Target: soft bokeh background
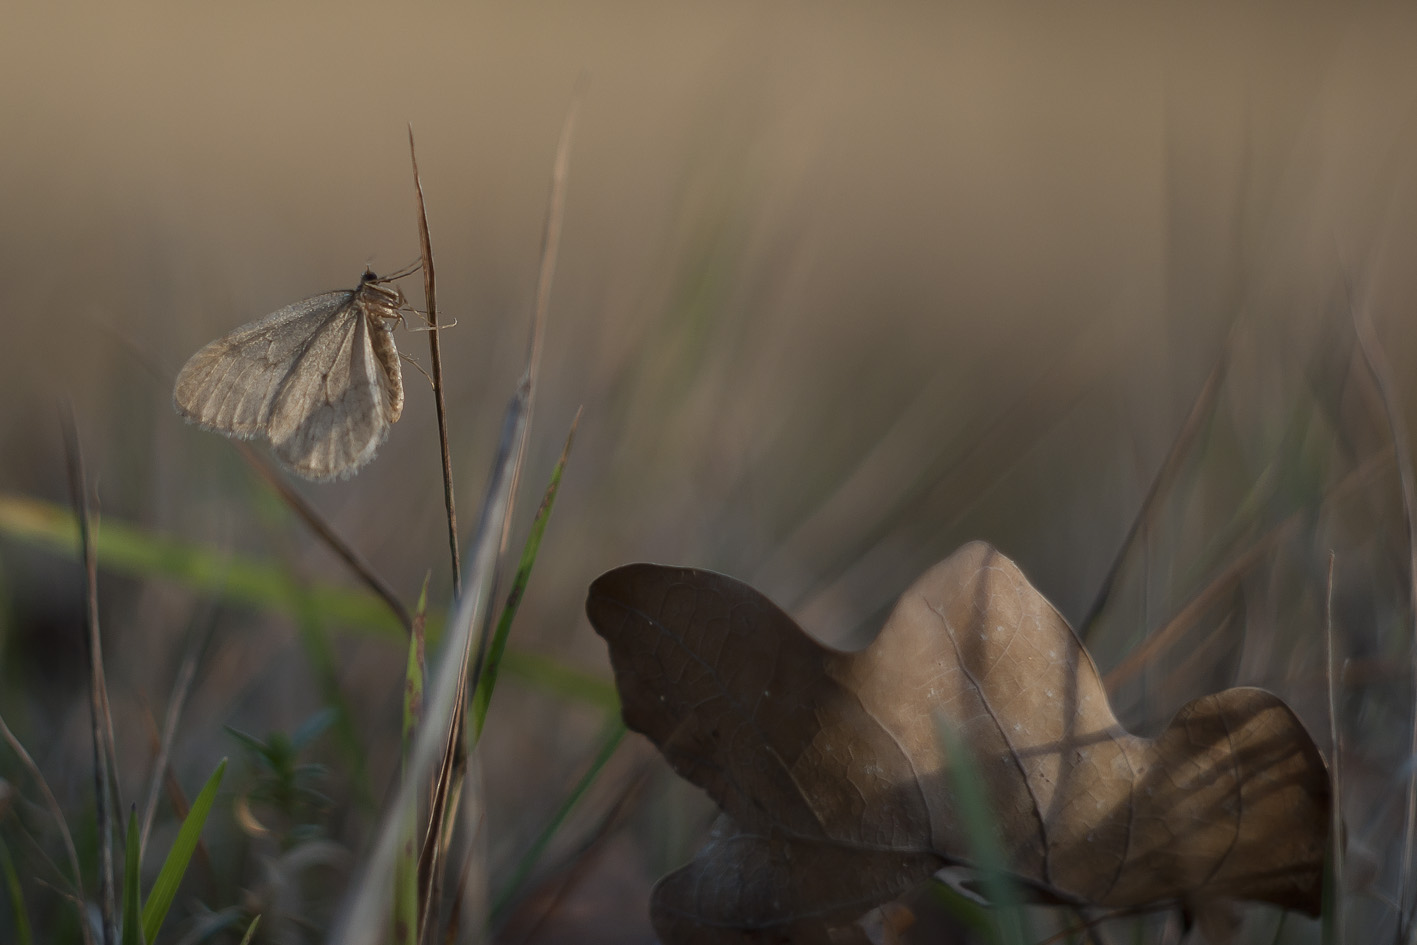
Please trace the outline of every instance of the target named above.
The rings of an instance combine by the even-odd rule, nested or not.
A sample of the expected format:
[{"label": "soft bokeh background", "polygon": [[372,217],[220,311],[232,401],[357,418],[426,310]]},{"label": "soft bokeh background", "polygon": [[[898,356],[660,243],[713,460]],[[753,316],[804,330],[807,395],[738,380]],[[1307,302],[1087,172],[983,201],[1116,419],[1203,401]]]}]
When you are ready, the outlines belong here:
[{"label": "soft bokeh background", "polygon": [[[1378,399],[1350,345],[1349,298],[1370,312],[1410,417],[1417,236],[1417,15],[1397,4],[617,4],[14,6],[0,31],[0,491],[65,502],[59,402],[71,399],[104,517],[166,536],[285,563],[299,579],[350,581],[339,563],[263,489],[226,441],[183,424],[169,406],[174,372],[201,343],[291,301],[405,265],[418,255],[405,127],[415,127],[440,279],[440,308],[459,322],[443,339],[459,496],[469,524],[523,354],[554,146],[578,76],[587,75],[519,538],[578,406],[586,415],[513,644],[607,676],[604,648],[581,614],[585,584],[610,566],[641,559],[716,568],[752,582],[829,640],[862,640],[913,577],[966,539],[985,538],[1012,556],[1071,620],[1082,619],[1216,358],[1232,351],[1225,387],[1094,642],[1106,671],[1237,555],[1300,510],[1303,522],[1274,543],[1222,607],[1117,689],[1124,718],[1153,732],[1184,699],[1221,684],[1267,684],[1293,702],[1324,747],[1322,561],[1337,546],[1345,655],[1369,660],[1344,702],[1359,754],[1355,923],[1390,928],[1397,865],[1400,796],[1407,707],[1403,513]],[[290,731],[324,704],[299,632],[285,617],[213,605],[172,582],[106,575],[100,587],[129,796],[148,774],[144,713],[160,715],[193,628],[216,623],[179,733],[174,766],[192,791],[218,756],[240,752],[221,727]],[[80,819],[88,792],[78,570],[66,560],[1,537],[0,708]],[[647,939],[648,884],[696,845],[709,811],[632,736],[586,805],[584,833],[647,763],[651,782],[537,936],[570,941]],[[450,594],[432,396],[419,374],[406,370],[410,402],[378,461],[348,482],[299,488],[409,601],[429,572],[435,602]],[[602,719],[591,709],[510,680],[492,705],[485,755],[489,874],[516,860],[586,764]],[[335,632],[337,671],[366,741],[376,797],[393,773],[402,654],[388,639]],[[217,879],[189,895],[219,909],[259,882],[258,858],[229,822],[214,828]],[[336,837],[357,856],[369,824],[328,745]],[[1336,511],[1325,491],[1378,456]],[[400,333],[401,350],[426,362],[424,336]],[[29,789],[8,759],[0,775]]]}]

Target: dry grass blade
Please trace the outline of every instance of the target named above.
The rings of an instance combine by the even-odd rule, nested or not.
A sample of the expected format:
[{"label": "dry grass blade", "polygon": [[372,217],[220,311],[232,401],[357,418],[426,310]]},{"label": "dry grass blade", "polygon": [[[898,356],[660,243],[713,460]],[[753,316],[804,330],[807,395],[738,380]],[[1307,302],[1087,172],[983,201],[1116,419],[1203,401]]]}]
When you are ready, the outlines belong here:
[{"label": "dry grass blade", "polygon": [[368,588],[385,602],[405,629],[411,626],[412,616],[392,588],[373,569],[323,518],[271,465],[245,443],[236,442],[236,447],[251,467],[333,552],[342,559]]},{"label": "dry grass blade", "polygon": [[1088,642],[1092,630],[1110,602],[1113,589],[1136,540],[1151,524],[1158,499],[1169,488],[1181,466],[1198,432],[1213,410],[1227,370],[1236,338],[1237,327],[1233,326],[1226,341],[1161,465],[1154,476],[1147,493],[1100,586],[1093,602],[1079,625],[1079,635]]},{"label": "dry grass blade", "polygon": [[[571,140],[583,88],[578,87],[564,122],[553,169],[526,366],[517,396],[521,406],[510,469],[509,500],[514,502],[524,463],[536,390],[536,380],[563,222]],[[480,681],[490,639],[485,620],[476,631],[475,660],[471,649],[464,656],[453,718],[430,806],[430,821],[419,866],[420,885],[425,890],[423,914],[426,919],[435,912],[438,882],[436,870],[440,843],[452,833],[445,826],[451,808],[450,799],[458,797],[465,766],[465,729],[470,680],[474,688]],[[511,517],[507,515],[502,518],[498,555],[492,564],[491,587],[497,586],[496,564],[508,541]]]},{"label": "dry grass blade", "polygon": [[583,75],[576,87],[561,130],[557,148],[544,227],[527,368],[527,377],[534,387],[535,372],[539,362],[563,222],[571,143],[577,118],[586,87],[586,80]]},{"label": "dry grass blade", "polygon": [[[1365,307],[1350,298],[1349,311],[1361,352],[1379,392],[1393,445],[1401,488],[1408,549],[1409,612],[1413,680],[1417,683],[1417,522],[1413,519],[1417,510],[1417,497],[1405,424],[1400,413],[1390,370]],[[1399,937],[1417,941],[1417,928],[1412,923],[1410,914],[1412,864],[1414,843],[1417,838],[1417,773],[1409,765],[1399,886]],[[1417,699],[1414,699],[1409,758],[1417,757]]]},{"label": "dry grass blade", "polygon": [[451,459],[447,429],[444,387],[443,383],[436,301],[435,270],[423,190],[417,162],[412,125],[409,128],[410,155],[416,193],[426,312],[430,353],[430,364],[441,453],[445,503],[448,523],[454,598],[461,597],[461,567]]},{"label": "dry grass blade", "polygon": [[74,513],[79,526],[81,554],[85,567],[86,603],[86,655],[89,666],[90,700],[96,804],[96,823],[99,847],[100,912],[105,945],[113,945],[118,935],[113,853],[114,815],[121,806],[115,798],[112,723],[104,675],[97,595],[97,560],[90,532],[90,511],[85,473],[72,411],[66,411],[63,418],[68,470]]}]

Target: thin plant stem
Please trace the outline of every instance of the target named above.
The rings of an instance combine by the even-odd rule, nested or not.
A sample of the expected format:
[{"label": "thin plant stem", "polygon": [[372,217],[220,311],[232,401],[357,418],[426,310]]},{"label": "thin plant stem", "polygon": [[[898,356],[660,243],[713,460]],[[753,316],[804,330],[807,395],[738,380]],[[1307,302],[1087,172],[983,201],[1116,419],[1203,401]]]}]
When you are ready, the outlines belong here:
[{"label": "thin plant stem", "polygon": [[363,583],[387,605],[405,629],[411,626],[412,616],[392,588],[324,519],[274,468],[252,449],[239,441],[236,446],[246,460],[257,473],[330,549],[347,564]]},{"label": "thin plant stem", "polygon": [[461,567],[451,457],[448,436],[436,301],[435,270],[423,190],[417,161],[411,122],[409,128],[409,145],[417,204],[426,314],[430,355],[431,379],[433,386],[442,463],[445,505],[448,524],[454,599],[461,596]]},{"label": "thin plant stem", "polygon": [[89,665],[90,701],[96,805],[96,822],[99,850],[99,902],[104,945],[114,945],[118,935],[114,876],[113,847],[114,818],[116,810],[111,779],[113,769],[110,764],[111,738],[111,715],[108,710],[96,589],[97,563],[90,531],[90,511],[85,473],[73,415],[70,408],[63,417],[71,495],[79,531],[81,557],[84,563],[86,594],[86,653]]}]

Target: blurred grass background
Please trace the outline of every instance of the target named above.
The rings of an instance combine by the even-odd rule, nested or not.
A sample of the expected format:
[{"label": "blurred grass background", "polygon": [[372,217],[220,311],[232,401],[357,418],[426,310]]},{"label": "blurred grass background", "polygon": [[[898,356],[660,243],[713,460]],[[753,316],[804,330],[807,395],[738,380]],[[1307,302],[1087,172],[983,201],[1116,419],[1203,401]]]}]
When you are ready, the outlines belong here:
[{"label": "blurred grass background", "polygon": [[[470,510],[480,496],[505,401],[520,373],[555,140],[578,75],[591,79],[572,158],[569,200],[519,531],[524,531],[577,406],[587,408],[512,646],[606,679],[609,665],[580,608],[588,581],[631,559],[710,567],[750,581],[830,641],[864,641],[907,583],[962,542],[982,537],[1009,554],[1075,625],[1082,620],[1217,359],[1229,352],[1220,389],[1124,564],[1111,604],[1088,633],[1106,673],[1220,576],[1222,584],[1195,619],[1115,681],[1121,716],[1152,732],[1187,698],[1228,684],[1265,684],[1289,700],[1326,747],[1322,604],[1328,550],[1337,550],[1336,623],[1343,658],[1353,927],[1376,933],[1393,925],[1411,695],[1405,533],[1382,404],[1353,346],[1348,299],[1361,298],[1393,365],[1398,407],[1413,417],[1417,233],[1417,14],[1394,4],[660,4],[375,5],[22,5],[0,29],[0,308],[9,334],[0,352],[0,493],[65,503],[58,402],[71,398],[105,520],[216,553],[272,564],[299,585],[353,582],[220,438],[182,424],[169,405],[175,371],[200,344],[291,301],[404,265],[418,255],[405,126],[415,127],[445,314],[460,321],[442,339],[459,499]],[[143,570],[101,574],[101,604],[126,797],[141,793],[151,759],[146,718],[160,719],[188,641],[210,633],[174,748],[174,771],[192,793],[222,755],[242,756],[225,725],[258,735],[293,731],[333,701],[348,705],[345,736],[320,736],[324,834],[354,858],[396,763],[403,649],[397,641],[309,607],[300,622],[261,606],[220,605],[211,594]],[[661,768],[638,736],[626,740],[549,852],[562,862],[634,782],[628,810],[553,911],[536,873],[505,936],[540,941],[647,941],[647,887],[696,846],[708,805]],[[0,534],[0,708],[81,827],[89,796],[80,573],[72,559]],[[432,395],[418,373],[406,371],[410,403],[377,461],[347,483],[298,487],[411,603],[428,572],[434,602],[450,594]],[[596,754],[604,709],[512,678],[497,691],[484,740],[489,876],[506,876]],[[349,862],[321,859],[310,902],[277,901],[270,882],[279,851],[241,829],[226,805],[209,826],[210,875],[191,879],[178,910],[260,903],[291,921],[263,922],[258,941],[318,941]],[[66,909],[35,869],[25,894],[50,924]],[[260,777],[250,760],[227,777],[233,797]],[[24,773],[0,752],[0,778],[27,795]],[[426,360],[422,336],[399,333],[402,351]]]}]

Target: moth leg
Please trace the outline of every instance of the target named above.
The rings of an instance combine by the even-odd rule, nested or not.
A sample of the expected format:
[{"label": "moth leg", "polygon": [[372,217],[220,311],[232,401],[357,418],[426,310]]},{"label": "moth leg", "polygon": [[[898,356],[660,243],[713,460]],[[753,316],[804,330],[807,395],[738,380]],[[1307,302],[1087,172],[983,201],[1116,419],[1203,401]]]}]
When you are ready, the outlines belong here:
[{"label": "moth leg", "polygon": [[[458,323],[458,319],[454,319],[451,323],[440,324],[436,326],[430,324],[426,324],[417,326],[409,325],[402,312],[399,312],[399,318],[400,322],[407,331],[414,332],[425,332],[433,330],[435,328],[442,329],[455,327]],[[420,315],[427,321],[427,313],[417,309],[410,309],[415,313]]]},{"label": "moth leg", "polygon": [[400,359],[410,364],[430,382],[430,388],[436,388],[432,378],[412,356],[406,354],[400,353]]}]

